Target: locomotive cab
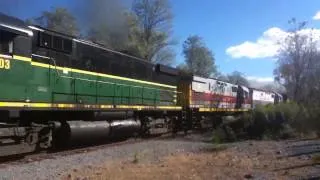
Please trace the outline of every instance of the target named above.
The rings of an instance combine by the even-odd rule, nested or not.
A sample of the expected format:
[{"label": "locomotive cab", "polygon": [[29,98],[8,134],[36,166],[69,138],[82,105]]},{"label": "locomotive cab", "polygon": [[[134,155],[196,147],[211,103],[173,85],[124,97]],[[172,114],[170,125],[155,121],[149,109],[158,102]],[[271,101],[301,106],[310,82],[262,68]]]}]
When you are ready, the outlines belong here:
[{"label": "locomotive cab", "polygon": [[13,18],[0,13],[0,56],[4,58],[12,58],[14,54],[15,55],[26,56],[30,57],[31,55],[31,37],[33,36],[33,32],[28,28],[24,22],[18,19]]},{"label": "locomotive cab", "polygon": [[30,75],[30,64],[25,62],[29,59],[24,57],[31,57],[31,40],[33,35],[32,31],[28,29],[27,25],[22,21],[18,19],[11,17],[5,15],[0,13],[0,87],[0,102],[2,102],[0,106],[0,113],[1,121],[4,122],[9,121],[10,116],[15,116],[16,113],[12,111],[7,111],[7,107],[8,101],[21,100],[25,101],[27,97],[26,96],[26,85]]}]

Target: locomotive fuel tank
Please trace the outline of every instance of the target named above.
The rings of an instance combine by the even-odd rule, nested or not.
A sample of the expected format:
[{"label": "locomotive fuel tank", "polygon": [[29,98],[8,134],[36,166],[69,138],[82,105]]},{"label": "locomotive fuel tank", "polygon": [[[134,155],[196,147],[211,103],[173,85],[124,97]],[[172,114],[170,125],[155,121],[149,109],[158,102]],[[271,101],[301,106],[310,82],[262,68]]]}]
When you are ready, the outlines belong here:
[{"label": "locomotive fuel tank", "polygon": [[141,127],[141,123],[139,120],[131,119],[123,119],[125,120],[101,121],[85,121],[81,120],[73,121],[68,121],[61,123],[61,126],[57,126],[57,129],[54,131],[56,135],[55,140],[58,146],[67,146],[72,145],[92,143],[99,142],[104,142],[113,138],[126,138],[131,136],[140,132]]},{"label": "locomotive fuel tank", "polygon": [[65,132],[66,132],[68,138],[67,138],[69,142],[83,142],[107,139],[110,135],[110,123],[106,121],[68,121],[67,124],[66,128],[67,128]]},{"label": "locomotive fuel tank", "polygon": [[141,121],[139,120],[131,119],[128,119],[124,120],[117,120],[113,121],[110,123],[111,129],[111,136],[114,137],[119,137],[117,138],[125,137],[123,138],[128,137],[140,132],[141,128]]}]

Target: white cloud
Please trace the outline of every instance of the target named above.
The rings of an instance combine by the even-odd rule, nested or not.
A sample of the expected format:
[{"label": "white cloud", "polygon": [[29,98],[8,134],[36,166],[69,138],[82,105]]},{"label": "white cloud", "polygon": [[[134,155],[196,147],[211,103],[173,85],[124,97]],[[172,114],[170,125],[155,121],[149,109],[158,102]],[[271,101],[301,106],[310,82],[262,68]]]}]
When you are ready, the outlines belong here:
[{"label": "white cloud", "polygon": [[[246,41],[238,45],[232,46],[228,48],[227,47],[226,53],[233,58],[248,58],[252,59],[263,58],[271,58],[277,55],[281,46],[280,47],[280,43],[284,41],[286,37],[290,36],[292,34],[277,27],[272,27],[267,30],[254,42],[250,41]],[[299,31],[300,34],[303,35],[309,36],[313,38],[313,40],[318,41],[320,40],[320,29],[313,29],[307,28]]]},{"label": "white cloud", "polygon": [[280,47],[278,42],[279,42],[284,39],[287,35],[287,33],[279,28],[275,27],[273,27],[264,32],[262,36],[255,41],[257,42],[246,41],[243,43],[227,48],[226,53],[232,57],[233,58],[241,58],[245,57],[250,59],[261,58],[272,57],[276,55]]},{"label": "white cloud", "polygon": [[320,11],[319,11],[313,16],[313,20],[320,20]]},{"label": "white cloud", "polygon": [[264,77],[250,76],[246,76],[246,80],[247,79],[250,81],[254,81],[264,83],[269,82],[273,82],[274,80],[274,78],[272,77]]}]

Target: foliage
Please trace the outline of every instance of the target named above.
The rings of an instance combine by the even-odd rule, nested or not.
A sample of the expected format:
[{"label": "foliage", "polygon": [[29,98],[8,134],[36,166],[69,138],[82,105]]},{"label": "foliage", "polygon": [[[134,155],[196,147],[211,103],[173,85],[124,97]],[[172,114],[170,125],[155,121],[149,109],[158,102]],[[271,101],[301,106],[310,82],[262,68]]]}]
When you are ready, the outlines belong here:
[{"label": "foliage", "polygon": [[228,116],[224,116],[222,123],[218,127],[214,129],[212,136],[212,143],[219,143],[227,141],[233,141],[241,139],[270,139],[274,140],[291,138],[304,136],[314,136],[315,135],[320,136],[320,124],[319,120],[320,114],[320,108],[312,107],[308,107],[291,102],[286,103],[270,104],[264,106],[260,105],[256,106],[256,108],[249,112],[244,113],[240,115]]},{"label": "foliage", "polygon": [[132,35],[136,41],[132,43],[137,46],[136,49],[138,49],[140,53],[141,57],[153,62],[158,62],[160,63],[165,62],[165,64],[169,64],[173,61],[175,56],[173,52],[169,47],[175,43],[171,38],[172,20],[173,16],[171,10],[170,3],[166,0],[135,0],[132,6],[132,11],[136,18],[137,18],[135,22],[137,22],[135,31]]},{"label": "foliage", "polygon": [[234,84],[240,85],[248,87],[250,86],[249,82],[241,72],[237,71],[233,71],[232,73],[228,74],[223,74],[219,72],[215,73],[215,78],[219,79],[219,80],[228,82]]},{"label": "foliage", "polygon": [[214,129],[212,136],[212,140],[211,140],[213,144],[218,144],[222,143],[222,142],[227,140],[227,136],[224,131],[221,127],[217,127],[219,128]]},{"label": "foliage", "polygon": [[27,22],[29,23],[33,23],[52,30],[65,33],[71,35],[75,36],[79,36],[80,33],[77,24],[76,18],[65,8],[59,8],[56,8],[51,11],[46,11],[42,12],[41,16],[38,17],[33,19],[28,19]]},{"label": "foliage", "polygon": [[312,29],[307,29],[305,22],[298,23],[294,18],[291,22],[293,24],[293,28],[288,33],[288,37],[284,41],[280,43],[281,47],[279,54],[277,63],[277,67],[274,72],[276,76],[277,81],[281,83],[286,89],[289,98],[298,103],[308,105],[315,104],[319,104],[320,94],[320,83],[319,79],[320,75],[320,53],[318,48],[318,40],[314,39],[312,33],[313,33]]},{"label": "foliage", "polygon": [[201,37],[197,36],[189,36],[183,45],[183,53],[185,57],[185,65],[180,65],[180,68],[184,69],[186,71],[198,76],[207,77],[211,76],[211,75],[216,73],[215,59],[213,54],[209,48],[205,45]]},{"label": "foliage", "polygon": [[253,119],[254,121],[248,130],[249,136],[258,138],[267,137],[273,139],[294,137],[302,134],[309,135],[314,132],[319,132],[320,128],[320,123],[318,119],[319,115],[320,115],[319,108],[313,107],[308,107],[291,102],[287,103],[282,103],[274,105],[262,106],[258,106],[253,112]]},{"label": "foliage", "polygon": [[[132,5],[131,9],[125,7],[121,1],[111,0],[94,0],[90,1],[82,1],[75,4],[77,11],[74,15],[78,18],[79,24],[84,24],[81,29],[81,33],[83,33],[85,38],[100,44],[102,44],[108,48],[123,52],[135,56],[142,58],[155,63],[160,63],[169,65],[173,63],[175,59],[175,52],[172,47],[176,43],[172,38],[172,20],[173,16],[171,10],[170,3],[166,0],[135,0]],[[75,17],[65,8],[59,7],[50,12],[44,11],[40,17],[27,21],[32,22],[52,30],[62,32],[76,36],[80,36],[80,31],[77,27],[77,22]]]},{"label": "foliage", "polygon": [[228,75],[227,76],[228,81],[231,83],[240,85],[247,86],[248,88],[249,84],[248,80],[244,77],[242,73],[237,71],[234,71],[234,72]]},{"label": "foliage", "polygon": [[170,64],[174,61],[175,57],[174,50],[170,47],[175,44],[171,39],[171,25],[172,17],[171,8],[168,1],[164,0],[136,0],[133,2],[131,10],[125,8],[119,1],[113,0],[94,0],[87,3],[88,8],[85,20],[90,22],[91,21],[88,33],[88,38],[93,41],[103,44],[109,48],[124,52],[128,54],[142,58],[155,63]]}]

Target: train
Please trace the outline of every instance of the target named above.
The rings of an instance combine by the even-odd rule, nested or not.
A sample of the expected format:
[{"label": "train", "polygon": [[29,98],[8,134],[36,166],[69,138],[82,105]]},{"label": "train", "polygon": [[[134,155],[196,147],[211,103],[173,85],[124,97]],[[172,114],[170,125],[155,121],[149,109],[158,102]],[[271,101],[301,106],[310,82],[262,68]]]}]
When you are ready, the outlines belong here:
[{"label": "train", "polygon": [[186,131],[201,127],[201,123],[205,118],[214,121],[215,117],[231,114],[237,114],[249,111],[258,104],[279,103],[285,99],[280,93],[264,91],[227,82],[212,78],[206,78],[184,73],[175,68],[161,64],[152,63],[140,58],[106,48],[102,45],[41,27],[27,24],[20,19],[0,13],[0,20],[0,157],[33,152],[38,150],[64,146],[76,141],[89,141],[137,136],[147,136],[170,132]]}]

